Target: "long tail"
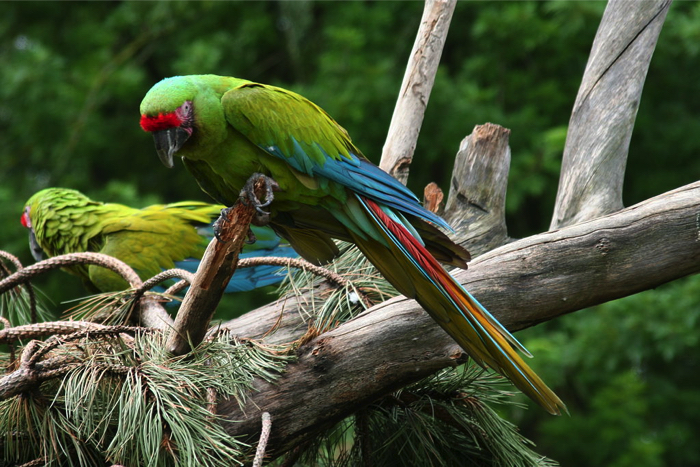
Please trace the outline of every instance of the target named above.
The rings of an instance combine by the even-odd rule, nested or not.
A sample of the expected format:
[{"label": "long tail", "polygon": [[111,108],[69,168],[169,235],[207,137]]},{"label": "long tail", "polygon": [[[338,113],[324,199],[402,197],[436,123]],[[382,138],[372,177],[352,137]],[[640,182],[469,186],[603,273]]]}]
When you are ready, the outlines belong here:
[{"label": "long tail", "polygon": [[372,200],[357,196],[378,226],[390,249],[375,240],[356,238],[356,244],[390,282],[403,294],[416,299],[441,327],[481,366],[488,366],[507,377],[524,393],[552,414],[558,415],[567,408],[559,398],[520,357],[513,347],[531,357],[529,353],[489,312],[446,271],[415,236],[405,226],[393,211],[383,208]]}]

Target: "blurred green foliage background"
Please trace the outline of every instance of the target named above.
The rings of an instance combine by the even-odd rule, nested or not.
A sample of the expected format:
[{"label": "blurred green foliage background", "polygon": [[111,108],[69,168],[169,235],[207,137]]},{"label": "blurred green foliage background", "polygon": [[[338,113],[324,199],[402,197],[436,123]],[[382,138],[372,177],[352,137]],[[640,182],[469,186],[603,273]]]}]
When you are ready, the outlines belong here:
[{"label": "blurred green foliage background", "polygon": [[[79,189],[94,199],[138,206],[189,199],[208,200],[181,165],[167,171],[157,159],[151,138],[138,128],[138,106],[143,95],[160,78],[180,74],[211,73],[241,77],[290,88],[318,103],[346,128],[363,152],[377,163],[423,8],[422,2],[3,2],[0,6],[0,188],[0,247],[31,263],[26,234],[18,220],[25,201],[37,190],[51,185]],[[700,455],[691,442],[700,435],[698,316],[700,312],[700,280],[695,277],[559,319],[518,334],[537,357],[532,364],[568,403],[572,417],[553,418],[536,409],[509,414],[538,445],[539,451],[569,466],[700,466]],[[598,24],[605,7],[605,2],[460,2],[457,6],[411,170],[409,185],[417,194],[431,180],[447,190],[454,157],[460,142],[477,123],[494,122],[511,129],[512,163],[507,202],[510,235],[520,237],[547,230],[552,211],[569,116]],[[624,195],[627,206],[700,178],[700,140],[700,2],[676,2],[670,10],[649,71],[630,150]],[[79,281],[65,274],[49,274],[35,282],[63,309],[59,302],[84,295]],[[233,304],[246,310],[260,299],[246,297]]]}]

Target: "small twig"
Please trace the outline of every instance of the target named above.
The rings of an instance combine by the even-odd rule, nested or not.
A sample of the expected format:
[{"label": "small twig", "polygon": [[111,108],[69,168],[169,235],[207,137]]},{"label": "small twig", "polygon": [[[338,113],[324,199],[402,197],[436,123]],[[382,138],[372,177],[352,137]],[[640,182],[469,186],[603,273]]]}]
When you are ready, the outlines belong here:
[{"label": "small twig", "polygon": [[213,415],[211,416],[216,416],[217,412],[218,398],[217,393],[215,388],[211,387],[207,389],[207,407],[208,411]]},{"label": "small twig", "polygon": [[[10,366],[9,364],[7,371],[11,367],[15,360],[15,346],[9,342],[8,347],[8,348],[10,356]],[[3,331],[12,327],[10,321],[4,317],[0,317],[0,321],[3,325]]]},{"label": "small twig", "polygon": [[21,339],[34,339],[49,335],[62,334],[70,334],[87,329],[101,329],[107,327],[96,323],[85,321],[57,321],[55,322],[47,322],[10,327],[0,330],[0,344],[6,344],[17,341]]},{"label": "small twig", "polygon": [[252,267],[260,265],[277,265],[290,268],[295,268],[307,270],[316,275],[323,277],[330,282],[340,287],[346,287],[350,282],[341,276],[327,269],[313,264],[301,258],[275,257],[258,257],[256,258],[246,258],[239,261],[238,267]]},{"label": "small twig", "polygon": [[[30,318],[32,322],[37,322],[37,315],[38,317],[36,295],[34,289],[32,285],[29,281],[25,281],[24,285],[27,291],[29,297],[30,313]],[[0,257],[1,257],[13,263],[18,271],[24,268],[18,258],[11,254],[5,251],[0,250]],[[11,271],[2,264],[3,269],[7,274],[7,276],[11,276]]]},{"label": "small twig", "polygon": [[253,463],[253,467],[262,467],[262,462],[264,457],[267,444],[270,435],[272,424],[272,420],[271,415],[267,412],[262,412],[262,429],[258,445]]},{"label": "small twig", "polygon": [[96,329],[87,329],[64,336],[53,336],[46,341],[46,345],[37,350],[29,359],[27,363],[32,366],[50,351],[63,344],[90,336],[105,336],[116,335],[122,333],[151,332],[155,330],[151,328],[124,326],[106,326]]},{"label": "small twig", "polygon": [[1,257],[11,262],[15,265],[16,269],[19,270],[23,268],[23,266],[17,257],[5,251],[0,250],[0,257]]},{"label": "small twig", "polygon": [[[167,280],[174,279],[182,279],[176,285],[180,284],[181,282],[186,283],[191,283],[194,279],[194,274],[184,269],[174,268],[162,272],[145,281],[138,290],[137,293],[143,293],[148,290]],[[166,294],[170,294],[170,290],[175,286],[173,286],[165,291]]]},{"label": "small twig", "polygon": [[17,467],[39,467],[43,465],[45,465],[45,459],[43,458],[38,458],[23,464],[22,464]]},{"label": "small twig", "polygon": [[53,257],[39,262],[25,268],[19,270],[8,277],[0,281],[0,294],[8,290],[13,288],[19,284],[24,283],[33,277],[53,269],[64,267],[77,264],[92,264],[101,266],[109,269],[121,275],[133,288],[137,288],[141,286],[142,282],[134,270],[125,263],[117,259],[107,255],[99,253],[88,252],[72,253]]}]

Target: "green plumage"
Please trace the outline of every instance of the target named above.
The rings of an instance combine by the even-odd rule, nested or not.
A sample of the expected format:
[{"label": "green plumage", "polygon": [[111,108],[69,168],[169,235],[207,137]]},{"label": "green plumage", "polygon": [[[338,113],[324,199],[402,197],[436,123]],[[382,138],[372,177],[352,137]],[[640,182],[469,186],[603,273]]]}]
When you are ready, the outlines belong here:
[{"label": "green plumage", "polygon": [[441,267],[439,262],[465,268],[470,255],[435,226],[450,229],[445,221],[422,207],[417,198],[400,183],[373,165],[353,144],[347,132],[320,108],[300,95],[280,88],[239,79],[207,75],[172,77],[159,82],[147,93],[140,107],[142,129],[153,133],[159,157],[166,166],[172,167],[174,154],[180,156],[203,190],[223,204],[233,205],[250,176],[257,172],[270,177],[280,186],[269,208],[272,228],[290,243],[299,254],[315,264],[329,261],[339,254],[333,238],[355,243],[392,285],[403,294],[416,300],[480,365],[489,366],[507,376],[522,390],[551,413],[558,414],[565,405],[523,361],[514,348],[527,352],[505,328]]},{"label": "green plumage", "polygon": [[[231,206],[238,198],[241,190],[252,173],[262,173],[274,179],[280,187],[270,208],[273,229],[290,243],[301,256],[315,264],[328,262],[340,253],[331,238],[355,243],[355,237],[371,238],[387,247],[383,235],[343,181],[334,180],[318,175],[319,168],[327,168],[337,162],[358,161],[371,165],[358,148],[354,146],[347,132],[321,108],[303,97],[285,89],[234,78],[211,75],[197,75],[166,79],[154,86],[144,98],[140,109],[143,116],[161,116],[171,114],[184,102],[190,102],[195,110],[192,123],[196,130],[177,154],[205,192],[219,202]],[[443,263],[465,268],[469,255],[465,250],[455,245],[438,229],[416,217],[408,216],[408,227],[418,229],[432,254]]]},{"label": "green plumage", "polygon": [[[93,201],[78,191],[60,188],[49,188],[38,192],[27,201],[32,228],[39,246],[50,256],[86,251],[99,252],[118,258],[131,266],[144,281],[165,269],[174,268],[174,262],[190,257],[201,258],[209,240],[199,234],[195,226],[207,225],[219,215],[222,206],[196,202],[183,202],[137,209],[118,204]],[[127,287],[127,283],[117,273],[101,267],[80,265],[65,268],[99,291],[121,290]]]}]

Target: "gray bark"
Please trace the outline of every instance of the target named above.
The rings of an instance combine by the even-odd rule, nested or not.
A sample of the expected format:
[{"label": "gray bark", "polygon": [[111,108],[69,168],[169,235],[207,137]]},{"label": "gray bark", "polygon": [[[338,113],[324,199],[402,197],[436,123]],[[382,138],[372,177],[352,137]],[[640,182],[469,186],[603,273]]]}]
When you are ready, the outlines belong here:
[{"label": "gray bark", "polygon": [[556,203],[550,229],[562,227],[617,211],[622,208],[622,189],[629,145],[646,75],[653,52],[671,2],[670,0],[611,0],[607,7],[596,36],[570,120]]},{"label": "gray bark", "polygon": [[471,134],[462,141],[455,162],[444,217],[460,236],[458,241],[469,250],[473,257],[506,243],[508,239],[505,218],[505,200],[511,156],[511,152],[508,143],[510,131],[500,126],[488,123],[484,125],[477,125]]},{"label": "gray bark", "polygon": [[379,166],[384,170],[405,184],[425,112],[448,31],[453,12],[457,2],[456,0],[426,0],[422,19],[408,63],[390,125]]}]

